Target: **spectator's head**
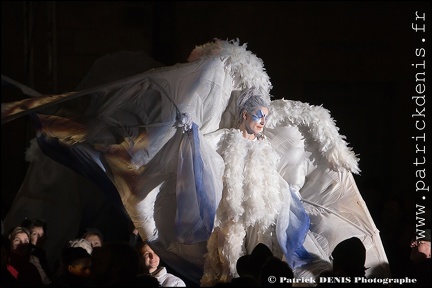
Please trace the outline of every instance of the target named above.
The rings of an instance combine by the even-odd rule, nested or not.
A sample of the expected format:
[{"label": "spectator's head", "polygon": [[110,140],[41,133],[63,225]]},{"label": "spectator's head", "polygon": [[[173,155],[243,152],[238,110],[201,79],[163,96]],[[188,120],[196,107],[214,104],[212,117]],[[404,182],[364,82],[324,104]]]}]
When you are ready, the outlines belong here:
[{"label": "spectator's head", "polygon": [[85,233],[82,236],[83,239],[85,239],[90,242],[92,247],[101,247],[103,244],[103,235],[98,229],[94,228],[87,228]]},{"label": "spectator's head", "polygon": [[88,278],[90,275],[90,268],[92,263],[92,259],[90,254],[83,248],[79,247],[66,247],[62,253],[62,263],[64,268],[70,273],[78,277],[83,278]]},{"label": "spectator's head", "polygon": [[20,227],[15,227],[9,234],[10,248],[10,252],[16,255],[23,256],[25,256],[29,254],[30,248],[30,233],[28,229],[18,226]]},{"label": "spectator's head", "polygon": [[88,254],[90,254],[91,255],[93,251],[93,248],[90,242],[85,239],[81,238],[77,238],[77,239],[72,240],[68,242],[67,246],[70,247],[80,247],[86,250]]},{"label": "spectator's head", "polygon": [[430,229],[426,229],[424,234],[422,238],[415,239],[411,241],[411,250],[410,259],[415,263],[419,263],[427,259],[431,259],[431,231]]},{"label": "spectator's head", "polygon": [[336,276],[364,277],[366,268],[364,266],[366,258],[366,250],[362,242],[359,238],[355,237],[351,237],[340,242],[335,248],[332,253],[333,261],[333,270]]},{"label": "spectator's head", "polygon": [[94,248],[92,256],[93,261],[92,264],[92,279],[94,284],[106,287],[108,286],[113,287],[118,287],[123,285],[121,284],[130,283],[138,275],[139,269],[139,256],[137,250],[126,242],[115,241],[113,242],[106,242],[103,246]]},{"label": "spectator's head", "polygon": [[278,287],[282,286],[287,287],[292,285],[285,283],[281,283],[278,281],[275,283],[268,282],[270,278],[276,277],[276,279],[281,279],[284,277],[289,279],[293,279],[294,275],[292,270],[289,266],[287,262],[284,261],[277,257],[274,256],[267,259],[260,269],[259,280],[259,286],[263,287],[271,285],[271,286]]},{"label": "spectator's head", "polygon": [[25,218],[21,225],[23,227],[27,228],[30,232],[30,238],[31,244],[41,247],[44,245],[46,238],[46,222],[42,220],[39,219]]},{"label": "spectator's head", "polygon": [[240,257],[237,261],[236,266],[237,272],[241,278],[248,275],[254,277],[258,281],[260,270],[267,260],[273,257],[272,251],[263,243],[259,243],[252,251],[250,255],[244,255]]},{"label": "spectator's head", "polygon": [[158,268],[160,264],[160,260],[159,256],[155,253],[148,243],[143,243],[139,251],[139,253],[141,257],[141,261],[143,268],[144,272],[148,273],[152,273],[153,272]]}]

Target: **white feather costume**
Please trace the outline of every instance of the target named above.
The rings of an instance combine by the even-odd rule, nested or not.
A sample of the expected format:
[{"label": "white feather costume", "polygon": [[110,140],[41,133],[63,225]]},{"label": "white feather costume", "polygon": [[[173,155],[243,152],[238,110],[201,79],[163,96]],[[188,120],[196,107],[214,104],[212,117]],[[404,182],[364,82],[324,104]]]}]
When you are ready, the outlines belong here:
[{"label": "white feather costume", "polygon": [[[209,252],[204,273],[203,286],[216,284],[208,281],[220,280],[226,281],[237,275],[236,268],[237,259],[242,255],[251,253],[256,244],[263,242],[272,248],[274,240],[276,219],[282,207],[283,201],[283,191],[288,191],[287,183],[280,177],[276,169],[279,158],[267,140],[253,141],[244,138],[239,130],[233,129],[226,132],[218,144],[218,150],[221,154],[225,162],[224,187],[222,198],[217,211],[215,222],[215,230],[208,242]],[[211,279],[220,275],[220,279]],[[246,231],[250,232],[246,237]]]}]

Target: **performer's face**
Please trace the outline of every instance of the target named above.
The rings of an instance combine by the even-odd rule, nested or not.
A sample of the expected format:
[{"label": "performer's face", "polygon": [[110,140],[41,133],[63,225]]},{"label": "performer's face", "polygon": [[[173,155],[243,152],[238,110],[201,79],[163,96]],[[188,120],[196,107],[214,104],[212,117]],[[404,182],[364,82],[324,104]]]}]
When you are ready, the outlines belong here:
[{"label": "performer's face", "polygon": [[251,112],[245,112],[244,115],[245,127],[248,133],[258,135],[256,134],[261,134],[266,123],[267,117],[269,111],[267,107],[260,107]]},{"label": "performer's face", "polygon": [[154,272],[152,271],[156,270],[160,263],[160,259],[158,255],[151,249],[149,245],[144,245],[142,249],[141,250],[141,254],[144,259],[145,266],[149,271],[150,272]]}]

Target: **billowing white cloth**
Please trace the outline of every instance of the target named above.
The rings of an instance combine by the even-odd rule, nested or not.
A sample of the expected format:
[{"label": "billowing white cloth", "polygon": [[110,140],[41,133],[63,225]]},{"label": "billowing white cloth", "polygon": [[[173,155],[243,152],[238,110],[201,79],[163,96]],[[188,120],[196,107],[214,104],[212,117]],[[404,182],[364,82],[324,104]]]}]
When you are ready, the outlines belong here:
[{"label": "billowing white cloth", "polygon": [[[149,241],[159,256],[182,277],[198,284],[202,276],[207,240],[213,230],[217,207],[221,203],[223,186],[222,180],[225,164],[216,146],[225,130],[234,127],[235,100],[242,89],[255,87],[268,96],[271,85],[261,60],[236,41],[217,41],[196,47],[186,63],[151,70],[125,79],[76,92],[40,97],[2,105],[2,121],[10,121],[19,116],[34,112],[38,143],[45,154],[96,183],[105,193],[109,194],[121,204],[145,241]],[[281,99],[271,101],[271,117],[264,132],[271,146],[281,159],[275,168],[279,174],[299,196],[310,219],[310,229],[304,243],[305,249],[319,260],[294,270],[296,277],[316,276],[329,265],[329,254],[342,239],[358,236],[366,246],[366,258],[367,276],[389,277],[388,264],[378,231],[358,190],[351,173],[359,173],[357,158],[347,145],[327,110],[301,102]],[[40,194],[38,182],[48,180],[28,176],[24,185],[29,193]],[[85,105],[86,109],[53,109],[66,101]],[[13,207],[7,217],[13,218],[18,209]],[[62,182],[52,178],[51,183],[61,187]],[[49,207],[49,203],[41,202],[40,206]],[[17,200],[16,207],[26,205]],[[56,164],[51,164],[50,169],[57,170]]]}]

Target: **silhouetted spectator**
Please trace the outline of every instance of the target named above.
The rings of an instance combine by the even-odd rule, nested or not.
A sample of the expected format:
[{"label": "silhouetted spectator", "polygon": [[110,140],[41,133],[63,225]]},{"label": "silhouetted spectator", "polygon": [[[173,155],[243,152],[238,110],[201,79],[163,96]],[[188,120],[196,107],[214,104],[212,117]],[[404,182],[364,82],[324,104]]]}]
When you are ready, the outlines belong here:
[{"label": "silhouetted spectator", "polygon": [[38,270],[30,261],[30,232],[25,227],[15,227],[9,234],[8,238],[9,240],[9,255],[5,266],[1,273],[1,284],[5,287],[42,287],[43,283]]},{"label": "silhouetted spectator", "polygon": [[[139,254],[134,248],[126,242],[116,241],[103,243],[105,244],[100,247],[96,247],[93,249],[92,260],[93,258],[91,273],[92,284],[98,287],[137,287],[141,279],[137,279],[139,268]],[[147,283],[149,279],[143,279]]]},{"label": "silhouetted spectator", "polygon": [[410,245],[411,249],[410,260],[411,262],[407,269],[409,276],[417,279],[417,286],[431,287],[431,280],[430,275],[432,270],[431,267],[431,229],[425,229],[424,237],[412,240]]},{"label": "silhouetted spectator", "polygon": [[[293,280],[294,276],[292,269],[289,267],[288,263],[274,256],[266,260],[264,264],[260,267],[259,282],[259,286],[264,287],[268,286],[275,287],[289,287],[293,286],[291,282],[281,282],[282,278],[283,279]],[[275,282],[271,282],[270,278],[275,280]]]},{"label": "silhouetted spectator", "polygon": [[42,220],[38,219],[29,218],[25,218],[21,224],[21,227],[27,228],[30,232],[30,262],[34,264],[37,268],[44,284],[45,285],[50,284],[53,276],[47,259],[45,248],[45,244],[47,237],[47,231],[46,222]]},{"label": "silhouetted spectator", "polygon": [[129,244],[134,247],[137,247],[137,249],[140,249],[141,246],[142,248],[143,242],[139,234],[138,229],[134,228],[132,232],[130,233],[129,240]]},{"label": "silhouetted spectator", "polygon": [[1,265],[0,269],[1,273],[0,283],[0,287],[6,287],[4,283],[4,282],[8,282],[10,281],[5,279],[13,276],[7,271],[7,263],[9,258],[10,248],[10,243],[7,237],[3,235],[1,235]]},{"label": "silhouetted spectator", "polygon": [[[258,243],[255,247],[250,254],[241,256],[237,261],[236,265],[237,273],[240,279],[241,278],[246,276],[250,276],[254,278],[257,284],[259,283],[259,278],[260,270],[267,260],[274,257],[272,252],[264,243]],[[232,278],[235,279],[237,278]]]},{"label": "silhouetted spectator", "polygon": [[104,238],[103,235],[98,229],[94,228],[87,228],[85,233],[83,234],[81,238],[85,239],[90,242],[92,247],[99,247],[103,245]]},{"label": "silhouetted spectator", "polygon": [[58,276],[56,276],[50,286],[51,287],[82,287],[86,286],[89,282],[90,278],[90,270],[92,263],[92,257],[84,248],[80,247],[72,247],[66,246],[62,251],[60,269]]},{"label": "silhouetted spectator", "polygon": [[[323,271],[317,278],[317,286],[324,287],[322,286],[333,287],[336,285],[339,287],[361,286],[362,287],[375,287],[376,284],[362,281],[354,282],[355,278],[353,277],[362,277],[366,279],[365,272],[366,269],[364,265],[366,260],[366,250],[362,241],[356,237],[351,237],[340,242],[334,249],[331,255],[333,259],[333,271]],[[333,277],[337,277],[338,281],[342,281],[335,284],[332,279],[336,279]],[[387,286],[382,284],[381,284],[381,286]]]},{"label": "silhouetted spectator", "polygon": [[351,237],[340,242],[334,249],[332,253],[333,261],[333,272],[335,276],[363,277],[365,277],[365,272],[366,268],[364,266],[366,258],[366,250],[362,242],[359,238],[355,237]]}]

